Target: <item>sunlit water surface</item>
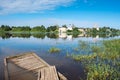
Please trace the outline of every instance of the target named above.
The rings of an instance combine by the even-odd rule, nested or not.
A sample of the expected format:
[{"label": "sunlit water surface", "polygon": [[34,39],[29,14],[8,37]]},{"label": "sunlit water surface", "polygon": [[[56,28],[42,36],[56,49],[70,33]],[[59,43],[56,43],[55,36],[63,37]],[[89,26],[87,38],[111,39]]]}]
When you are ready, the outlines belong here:
[{"label": "sunlit water surface", "polygon": [[[95,37],[96,38],[90,37],[81,37],[73,38],[69,36],[66,38],[49,38],[46,36],[43,38],[36,38],[32,36],[28,37],[30,38],[15,37],[11,37],[6,39],[2,39],[4,38],[0,37],[0,80],[4,80],[4,65],[3,60],[5,57],[28,52],[34,52],[43,59],[51,65],[55,65],[58,71],[60,72],[68,78],[68,80],[78,80],[82,79],[85,80],[86,78],[86,76],[84,72],[84,69],[80,62],[77,62],[70,58],[66,56],[68,52],[69,53],[76,53],[74,49],[75,48],[79,46],[79,41],[84,41],[95,44],[96,45],[98,45],[102,42],[100,41],[111,39],[120,38],[120,36],[112,37],[107,37],[103,38]],[[48,49],[49,50],[52,47],[56,47],[61,49],[62,50],[58,53],[49,53]]]}]

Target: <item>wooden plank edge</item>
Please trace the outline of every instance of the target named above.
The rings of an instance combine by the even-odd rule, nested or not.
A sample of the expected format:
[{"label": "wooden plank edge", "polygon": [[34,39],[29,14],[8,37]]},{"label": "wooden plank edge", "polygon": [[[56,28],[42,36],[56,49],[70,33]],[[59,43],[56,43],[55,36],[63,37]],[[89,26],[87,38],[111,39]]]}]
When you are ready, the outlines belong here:
[{"label": "wooden plank edge", "polygon": [[[34,53],[32,53],[35,57],[41,61],[49,67],[50,65],[41,58],[39,57]],[[64,75],[57,71],[59,76],[60,80],[67,80],[67,79]]]},{"label": "wooden plank edge", "polygon": [[47,66],[49,67],[50,65],[37,55],[34,53],[32,53],[33,55],[34,56],[43,63]]},{"label": "wooden plank edge", "polygon": [[16,54],[16,55],[5,57],[8,59],[14,58],[26,55],[29,55],[33,53],[34,52],[25,52],[27,53]]},{"label": "wooden plank edge", "polygon": [[8,67],[7,62],[7,58],[4,58],[4,76],[5,80],[9,80],[8,73]]},{"label": "wooden plank edge", "polygon": [[67,79],[64,75],[57,71],[59,76],[60,80],[67,80]]}]

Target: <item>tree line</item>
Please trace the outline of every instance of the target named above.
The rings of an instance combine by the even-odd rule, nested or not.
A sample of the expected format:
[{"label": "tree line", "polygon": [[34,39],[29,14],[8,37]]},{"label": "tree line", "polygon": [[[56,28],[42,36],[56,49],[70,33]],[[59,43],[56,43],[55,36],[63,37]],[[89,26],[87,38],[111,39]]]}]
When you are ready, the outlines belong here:
[{"label": "tree line", "polygon": [[47,28],[46,29],[44,25],[38,26],[36,26],[32,28],[29,26],[13,26],[5,25],[1,25],[0,27],[0,31],[11,31],[15,32],[13,31],[22,32],[20,31],[25,32],[23,31],[31,32],[29,31],[38,32],[57,32],[58,30],[58,26],[57,25],[51,26]]},{"label": "tree line", "polygon": [[[1,25],[0,28],[0,32],[5,32],[9,31],[14,32],[58,32],[59,28],[59,26],[58,25],[50,26],[46,28],[44,25],[38,26],[36,26],[32,28],[29,26],[13,26],[5,25]],[[99,30],[96,28],[84,28],[85,33],[88,34],[107,34],[112,33],[110,34],[115,33],[113,34],[119,33],[120,35],[120,30],[118,29],[116,29],[108,27],[100,27]],[[80,34],[80,31],[78,30],[79,28],[74,26],[72,30],[67,30],[67,33],[73,33],[71,34],[77,33],[75,34]],[[61,27],[68,28],[66,27],[68,26],[64,25]]]},{"label": "tree line", "polygon": [[[59,38],[59,34],[53,33],[8,33],[2,32],[4,33],[0,33],[0,38],[4,39],[8,39],[12,37],[26,38],[30,38],[31,36],[35,38],[39,38],[44,39],[46,37],[55,39]],[[111,35],[103,34],[98,34],[100,35],[92,34],[85,34],[87,35],[83,35],[83,37],[94,37],[99,36],[100,38],[104,38],[109,37],[120,36],[117,34],[109,34]],[[73,38],[77,38],[79,34],[69,34],[72,35]],[[67,39],[67,37],[66,37],[62,39]]]},{"label": "tree line", "polygon": [[90,34],[120,34],[120,30],[118,29],[107,27],[103,27],[98,29],[96,28],[92,28],[87,30],[87,33]]}]

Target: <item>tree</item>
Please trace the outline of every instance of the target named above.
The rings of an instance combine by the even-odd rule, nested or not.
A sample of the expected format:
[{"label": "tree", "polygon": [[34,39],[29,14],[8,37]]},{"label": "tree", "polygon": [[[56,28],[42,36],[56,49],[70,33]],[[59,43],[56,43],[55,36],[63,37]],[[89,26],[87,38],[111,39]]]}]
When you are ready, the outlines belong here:
[{"label": "tree", "polygon": [[62,25],[62,27],[67,28],[67,25]]},{"label": "tree", "polygon": [[73,30],[73,32],[80,32],[77,27],[74,27]]},{"label": "tree", "polygon": [[58,30],[58,26],[54,25],[55,26],[51,26],[47,28],[47,32],[57,32]]},{"label": "tree", "polygon": [[42,26],[37,26],[32,28],[32,32],[33,31],[45,32],[46,30],[45,26],[41,25]]},{"label": "tree", "polygon": [[1,31],[10,31],[11,29],[11,27],[7,25],[1,25],[1,29],[0,27]]},{"label": "tree", "polygon": [[31,30],[30,26],[17,26],[19,27],[12,26],[12,31],[30,31]]}]

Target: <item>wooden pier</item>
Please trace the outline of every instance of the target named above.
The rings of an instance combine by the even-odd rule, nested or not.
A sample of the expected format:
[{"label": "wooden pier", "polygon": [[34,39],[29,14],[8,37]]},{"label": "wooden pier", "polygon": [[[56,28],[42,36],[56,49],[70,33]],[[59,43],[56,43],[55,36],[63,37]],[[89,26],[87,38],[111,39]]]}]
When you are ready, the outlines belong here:
[{"label": "wooden pier", "polygon": [[39,57],[34,53],[25,53],[23,54],[14,56],[8,57],[4,59],[5,69],[5,80],[66,80],[68,79],[61,74],[62,73],[57,72],[55,66],[51,66]]}]

